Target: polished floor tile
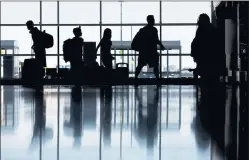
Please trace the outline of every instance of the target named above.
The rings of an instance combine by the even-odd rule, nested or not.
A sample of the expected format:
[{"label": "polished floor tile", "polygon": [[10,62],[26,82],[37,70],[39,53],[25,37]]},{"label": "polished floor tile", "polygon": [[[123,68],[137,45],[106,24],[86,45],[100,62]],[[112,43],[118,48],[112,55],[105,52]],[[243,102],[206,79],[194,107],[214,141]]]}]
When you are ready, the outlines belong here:
[{"label": "polished floor tile", "polygon": [[106,88],[95,88],[85,87],[81,89],[77,89],[69,87],[45,87],[43,92],[38,92],[19,86],[5,86],[1,88],[1,114],[2,124],[1,131],[1,157],[5,160],[18,160],[22,159],[29,160],[41,159],[46,160],[66,160],[71,159],[80,160],[84,159],[99,160],[142,160],[146,159],[151,160],[171,159],[202,160],[211,160],[211,140],[209,136],[202,127],[196,114],[196,99],[195,88],[192,86],[163,86],[159,89],[153,86],[140,86],[137,90],[133,87],[129,86]]}]

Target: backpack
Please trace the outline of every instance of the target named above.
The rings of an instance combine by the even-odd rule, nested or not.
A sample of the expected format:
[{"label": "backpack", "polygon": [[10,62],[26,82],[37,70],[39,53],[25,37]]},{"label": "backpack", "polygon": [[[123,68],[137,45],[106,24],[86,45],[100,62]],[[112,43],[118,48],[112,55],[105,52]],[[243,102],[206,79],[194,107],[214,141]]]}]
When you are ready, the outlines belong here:
[{"label": "backpack", "polygon": [[45,32],[45,29],[42,33],[41,31],[42,35],[42,36],[44,40],[44,44],[45,48],[49,48],[53,47],[54,43],[54,40],[52,35]]},{"label": "backpack", "polygon": [[72,39],[68,39],[64,41],[63,44],[63,57],[65,62],[71,61],[70,60],[70,52],[72,52],[73,44],[73,43]]},{"label": "backpack", "polygon": [[142,34],[142,29],[140,29],[135,36],[132,41],[131,45],[131,49],[136,51],[140,51],[141,50],[141,46]]}]

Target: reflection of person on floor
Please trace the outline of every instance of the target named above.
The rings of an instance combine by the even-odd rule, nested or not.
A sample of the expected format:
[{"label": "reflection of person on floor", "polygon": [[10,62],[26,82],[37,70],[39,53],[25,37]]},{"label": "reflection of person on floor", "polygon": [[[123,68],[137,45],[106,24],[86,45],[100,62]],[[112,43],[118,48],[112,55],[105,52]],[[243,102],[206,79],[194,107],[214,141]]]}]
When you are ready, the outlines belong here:
[{"label": "reflection of person on floor", "polygon": [[70,119],[71,123],[73,127],[73,130],[74,142],[73,146],[78,148],[79,147],[81,146],[82,129],[83,125],[82,114],[82,95],[81,88],[79,87],[73,87],[71,93],[71,101],[70,114],[71,112]]},{"label": "reflection of person on floor", "polygon": [[105,146],[110,146],[111,144],[111,130],[112,112],[112,87],[106,86],[108,87],[105,87],[101,88],[101,103],[103,106],[104,107],[100,106],[102,107],[104,111],[103,118],[103,141]]},{"label": "reflection of person on floor", "polygon": [[[147,109],[144,114],[143,110],[145,109],[142,103],[142,98],[141,100],[142,95],[139,95],[138,90],[136,88],[135,95],[138,102],[138,132],[140,139],[140,144],[142,139],[146,138],[146,145],[148,149],[153,149],[155,144],[154,145],[157,134],[157,129],[158,115],[158,111],[159,93],[159,89],[157,88],[155,93],[154,94],[153,98],[152,102],[147,101]],[[147,100],[152,98],[153,97],[147,97]]]},{"label": "reflection of person on floor", "polygon": [[224,140],[225,120],[225,104],[226,106],[225,97],[225,85],[221,83],[214,83],[210,84],[206,84],[201,86],[201,99],[199,111],[198,110],[200,117],[200,121],[202,125],[216,142],[218,147],[223,153],[224,149]]},{"label": "reflection of person on floor", "polygon": [[[53,137],[53,132],[51,128],[46,128],[46,107],[44,104],[44,97],[43,92],[39,91],[35,91],[35,120],[33,134],[31,145],[31,148],[33,148],[35,144],[36,147],[38,144],[48,140],[51,140]],[[39,136],[39,141],[38,139]]]}]

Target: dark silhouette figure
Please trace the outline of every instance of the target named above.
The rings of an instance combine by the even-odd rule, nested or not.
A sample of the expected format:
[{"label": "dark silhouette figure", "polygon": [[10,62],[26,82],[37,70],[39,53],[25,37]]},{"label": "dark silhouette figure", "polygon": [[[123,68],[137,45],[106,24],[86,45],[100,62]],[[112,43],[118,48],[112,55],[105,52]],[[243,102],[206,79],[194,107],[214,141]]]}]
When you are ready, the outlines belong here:
[{"label": "dark silhouette figure", "polygon": [[[149,15],[148,17],[147,15],[147,20],[148,24],[145,27],[141,28],[137,34],[134,38],[132,46],[132,48],[134,44],[135,48],[139,51],[138,63],[138,67],[137,65],[135,73],[135,78],[138,78],[138,76],[144,66],[149,65],[149,67],[153,67],[155,76],[158,80],[159,76],[159,55],[157,51],[157,45],[161,45],[160,46],[163,51],[165,49],[161,42],[160,41],[158,35],[158,30],[154,27],[155,21],[154,17],[153,15]],[[137,42],[135,42],[135,39],[137,39]]]},{"label": "dark silhouette figure", "polygon": [[41,31],[36,27],[34,27],[34,25],[33,21],[29,20],[31,21],[27,21],[26,25],[32,36],[33,43],[32,48],[35,54],[36,66],[33,67],[36,67],[36,76],[35,74],[36,80],[38,80],[37,84],[40,84],[40,80],[45,76],[45,71],[44,67],[46,67],[46,53],[45,40]]},{"label": "dark silhouette figure", "polygon": [[81,28],[79,27],[73,29],[73,33],[75,37],[71,39],[71,49],[72,49],[70,54],[70,61],[69,59],[71,66],[71,73],[73,74],[73,78],[76,80],[80,71],[83,67],[83,62],[82,58],[83,54],[83,49],[84,39],[80,36],[82,36]]},{"label": "dark silhouette figure", "polygon": [[99,48],[100,46],[100,55],[101,61],[102,61],[104,66],[108,69],[112,69],[112,60],[116,59],[111,55],[111,51],[112,41],[111,42],[112,33],[111,29],[107,28],[104,31],[103,37],[97,47],[96,52],[97,52]]},{"label": "dark silhouette figure", "polygon": [[102,108],[104,113],[103,116],[102,120],[103,124],[103,130],[102,128],[103,134],[103,141],[105,146],[110,146],[111,144],[111,130],[112,124],[111,126],[112,116],[112,88],[111,86],[101,87],[101,108]]},{"label": "dark silhouette figure", "polygon": [[69,113],[70,113],[69,118],[68,120],[64,121],[64,131],[68,136],[72,136],[74,139],[73,146],[76,148],[80,148],[81,144],[81,140],[83,131],[83,109],[82,94],[81,87],[77,87],[73,86],[71,90],[71,97]]},{"label": "dark silhouette figure", "polygon": [[158,117],[159,117],[158,113],[159,93],[160,89],[158,88],[156,88],[155,93],[151,94],[151,92],[146,94],[149,96],[153,95],[153,99],[154,100],[150,101],[148,99],[151,99],[151,97],[147,97],[147,108],[146,114],[144,114],[143,110],[145,109],[142,103],[142,98],[141,100],[142,95],[139,95],[138,90],[140,89],[136,89],[135,92],[135,96],[138,102],[138,124],[134,124],[137,125],[138,125],[136,129],[137,131],[137,135],[139,138],[139,143],[142,144],[143,140],[145,140],[145,144],[142,145],[146,145],[148,150],[149,150],[153,149],[156,141],[157,133],[157,129]]},{"label": "dark silhouette figure", "polygon": [[198,111],[197,112],[200,118],[200,121],[202,125],[209,134],[213,140],[214,140],[222,155],[224,155],[225,151],[225,143],[224,139],[225,133],[225,125],[228,123],[225,121],[226,105],[226,96],[225,87],[224,83],[208,83],[204,85],[201,85],[201,98],[200,107]]},{"label": "dark silhouette figure", "polygon": [[196,68],[198,75],[200,75],[203,80],[212,80],[216,81],[219,80],[220,76],[224,76],[225,72],[225,52],[223,51],[221,42],[222,40],[220,35],[216,28],[211,24],[209,16],[206,14],[201,14],[197,23],[198,26],[194,40],[192,41],[191,48],[191,55],[198,66]]},{"label": "dark silhouette figure", "polygon": [[82,131],[83,125],[82,114],[82,95],[81,88],[79,87],[73,87],[71,93],[71,100],[70,115],[70,121],[73,127],[74,145],[74,147],[79,147],[81,144]]}]

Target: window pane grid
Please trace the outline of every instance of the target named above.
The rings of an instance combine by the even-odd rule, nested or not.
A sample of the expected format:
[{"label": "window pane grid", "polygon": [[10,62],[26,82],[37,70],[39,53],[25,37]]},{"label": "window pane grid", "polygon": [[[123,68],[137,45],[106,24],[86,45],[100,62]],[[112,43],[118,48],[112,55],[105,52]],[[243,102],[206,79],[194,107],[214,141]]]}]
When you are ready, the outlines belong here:
[{"label": "window pane grid", "polygon": [[[146,16],[153,13],[156,23],[155,25],[160,33],[160,26],[162,30],[160,39],[163,41],[170,40],[180,40],[182,47],[182,53],[176,50],[169,50],[167,55],[163,50],[160,55],[161,73],[169,73],[172,69],[179,70],[186,70],[189,68],[195,68],[195,64],[190,56],[190,44],[194,36],[196,28],[196,22],[199,14],[198,7],[188,13],[192,19],[188,21],[181,18],[169,19],[169,13],[165,14],[163,12],[174,12],[164,8],[171,8],[172,5],[184,6],[189,5],[193,6],[194,5],[204,7],[203,11],[209,15],[211,14],[211,2],[162,2],[162,9],[160,13],[160,2],[122,2],[122,6],[120,2],[102,2],[102,10],[100,10],[100,2],[42,2],[1,2],[1,10],[2,12],[0,25],[1,29],[1,40],[18,40],[19,44],[19,48],[18,53],[14,53],[13,56],[19,56],[17,60],[22,61],[26,58],[31,57],[31,51],[30,47],[32,43],[31,37],[27,29],[25,24],[27,20],[33,20],[35,25],[53,35],[54,39],[54,47],[50,49],[47,49],[47,60],[51,66],[56,66],[59,64],[66,64],[63,59],[62,49],[63,41],[66,40],[63,28],[69,28],[71,29],[79,25],[83,27],[83,38],[87,41],[96,41],[96,45],[97,45],[105,28],[111,28],[113,32],[112,40],[120,41],[122,36],[122,41],[131,41],[135,35],[138,29],[146,25]],[[138,55],[133,52],[135,51],[112,51],[113,56],[116,58],[114,64],[121,62],[127,62],[129,66],[131,75],[134,73],[137,62]],[[138,19],[129,18],[133,6],[148,6],[153,10],[146,10],[139,12],[140,16],[136,17]],[[110,20],[108,9],[111,6],[116,9],[115,14],[116,18]],[[24,12],[25,8],[29,8],[29,13],[31,8],[35,10],[33,15],[29,16],[24,16]],[[67,19],[62,15],[69,12],[70,11],[71,18]],[[76,11],[75,7],[81,7],[80,14]],[[97,57],[97,62],[100,63],[100,55],[98,52]],[[161,14],[162,18],[162,22],[158,22]],[[181,72],[179,77],[184,77]],[[14,15],[8,13],[13,11]],[[15,18],[17,14],[20,19]],[[20,11],[20,15],[15,13]],[[77,14],[82,16],[72,16]],[[2,59],[4,55],[0,55],[1,59]],[[58,15],[57,9],[59,9],[59,16]],[[59,17],[61,21],[57,22]],[[73,34],[67,34],[68,37]],[[15,4],[18,8],[13,7]],[[144,72],[148,71],[144,68]],[[169,78],[169,74],[165,77]],[[103,17],[100,19],[100,14]],[[68,33],[73,32],[68,30]],[[3,17],[9,17],[7,19]],[[59,54],[57,53],[59,48]]]}]

